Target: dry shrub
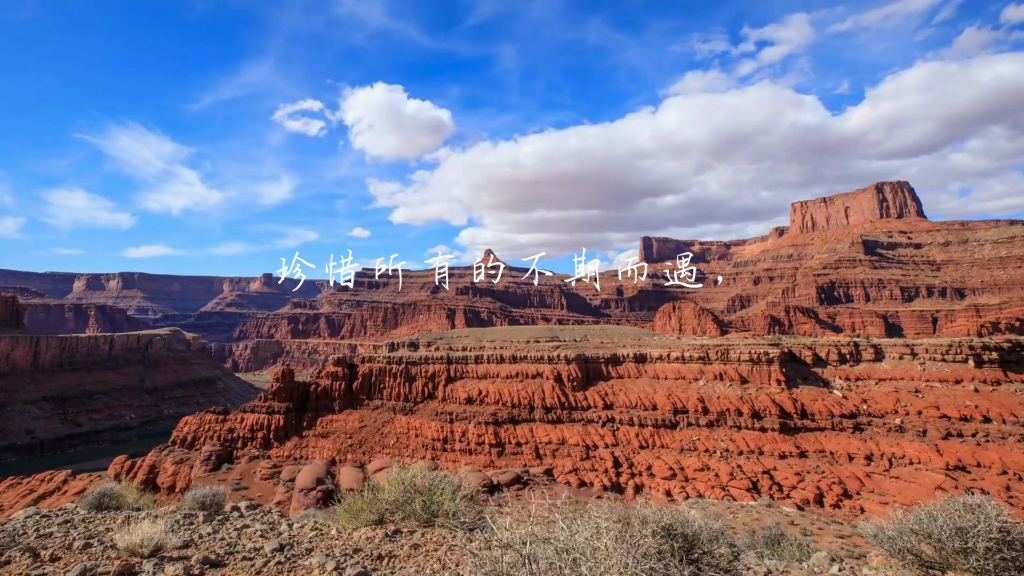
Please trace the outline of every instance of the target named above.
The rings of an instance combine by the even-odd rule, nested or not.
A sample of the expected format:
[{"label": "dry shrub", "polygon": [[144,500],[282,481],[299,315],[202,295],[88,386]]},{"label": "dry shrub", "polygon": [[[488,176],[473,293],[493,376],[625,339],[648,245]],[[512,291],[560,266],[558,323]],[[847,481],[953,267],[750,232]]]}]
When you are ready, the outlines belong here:
[{"label": "dry shrub", "polygon": [[1005,506],[990,496],[968,495],[957,497],[947,497],[933,504],[895,510],[886,520],[862,524],[859,528],[866,539],[894,561],[908,568],[920,571],[956,572],[979,576],[1017,576],[1024,573],[1024,523],[1014,517]]},{"label": "dry shrub", "polygon": [[175,547],[179,542],[171,527],[170,519],[164,517],[159,518],[142,518],[131,521],[114,535],[114,543],[121,553],[136,558],[150,558]]},{"label": "dry shrub", "polygon": [[324,513],[327,520],[347,528],[396,524],[453,529],[465,528],[474,524],[481,516],[482,507],[479,501],[479,488],[462,478],[443,470],[432,470],[420,464],[409,467],[395,465],[383,482],[369,480],[362,491],[351,493],[342,493],[335,504]]},{"label": "dry shrub", "polygon": [[467,552],[468,574],[487,576],[723,576],[737,574],[740,566],[737,548],[727,527],[714,518],[686,508],[666,508],[648,504],[584,503],[564,500],[559,502],[537,502],[512,509],[500,515],[489,515],[487,525],[475,538],[477,546]]},{"label": "dry shrub", "polygon": [[777,523],[758,528],[748,528],[741,542],[741,546],[747,554],[760,561],[773,560],[790,563],[801,563],[809,560],[816,550],[812,545],[803,539],[786,531]]},{"label": "dry shrub", "polygon": [[92,512],[125,511],[138,511],[151,509],[156,507],[156,501],[153,495],[128,482],[108,482],[95,486],[82,496],[78,503],[79,508]]},{"label": "dry shrub", "polygon": [[200,486],[189,490],[183,496],[179,505],[180,509],[189,511],[215,513],[222,511],[227,499],[228,491],[224,487],[216,486]]}]

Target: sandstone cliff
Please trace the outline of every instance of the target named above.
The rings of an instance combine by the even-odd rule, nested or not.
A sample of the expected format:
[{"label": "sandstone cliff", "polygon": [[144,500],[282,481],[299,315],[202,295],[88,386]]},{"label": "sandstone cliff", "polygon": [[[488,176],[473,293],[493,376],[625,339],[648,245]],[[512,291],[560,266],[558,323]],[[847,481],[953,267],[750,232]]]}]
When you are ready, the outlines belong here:
[{"label": "sandstone cliff", "polygon": [[674,500],[699,496],[750,501],[765,497],[842,516],[883,511],[942,493],[983,490],[1024,511],[1024,457],[1017,447],[1024,437],[1024,340],[982,340],[680,339],[619,327],[524,327],[450,332],[363,346],[358,352],[337,358],[305,382],[283,369],[265,394],[235,411],[211,409],[183,419],[167,445],[140,459],[120,458],[108,473],[175,495],[223,463],[232,461],[245,465],[243,483],[268,500],[284,465],[318,460],[339,469],[351,462],[366,464],[378,458],[432,459],[454,469],[469,464],[491,472],[520,467],[550,466],[557,482],[634,495],[645,492]]},{"label": "sandstone cliff", "polygon": [[884,219],[926,218],[920,199],[908,182],[879,182],[869,187],[851,192],[795,203],[791,207],[789,233],[812,233],[862,224]]},{"label": "sandstone cliff", "polygon": [[4,476],[5,463],[29,457],[68,452],[77,448],[122,442],[144,435],[170,431],[181,417],[212,406],[235,406],[255,396],[255,389],[213,362],[200,338],[173,328],[139,333],[53,336],[21,335],[0,337],[0,395],[3,399],[4,413],[0,421],[0,476]]},{"label": "sandstone cliff", "polygon": [[24,308],[21,304],[17,296],[13,294],[0,294],[0,334],[21,333],[24,329]]}]

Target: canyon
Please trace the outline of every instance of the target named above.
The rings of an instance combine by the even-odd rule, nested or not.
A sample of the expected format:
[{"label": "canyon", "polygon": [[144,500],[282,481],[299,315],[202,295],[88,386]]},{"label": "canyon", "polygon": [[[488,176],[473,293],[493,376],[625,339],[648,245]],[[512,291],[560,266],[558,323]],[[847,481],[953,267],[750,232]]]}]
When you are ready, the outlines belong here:
[{"label": "canyon", "polygon": [[[641,237],[633,275],[609,270],[585,283],[560,274],[530,276],[524,266],[487,267],[485,281],[474,281],[474,266],[449,268],[449,290],[437,285],[433,270],[402,270],[402,277],[364,268],[356,273],[352,289],[321,280],[205,277],[130,273],[96,274],[1,272],[0,332],[0,360],[0,388],[14,393],[21,420],[12,420],[0,453],[19,459],[70,442],[116,441],[140,423],[125,424],[128,414],[147,413],[144,429],[171,429],[170,438],[144,455],[125,454],[111,461],[106,473],[174,498],[196,484],[230,483],[238,493],[293,515],[328,501],[335,489],[354,489],[402,461],[426,460],[466,474],[487,489],[515,490],[551,481],[577,489],[670,501],[698,497],[750,501],[766,498],[848,519],[971,489],[993,494],[1023,513],[1024,334],[1024,220],[930,221],[913,189],[907,182],[880,182],[861,190],[792,204],[789,225],[773,228],[765,236],[728,242]],[[0,518],[26,506],[58,507],[99,480],[88,473],[53,471],[0,479]],[[700,289],[669,285],[680,255],[688,252]],[[274,379],[261,395],[230,372],[262,372]],[[478,264],[500,261],[488,250]]]},{"label": "canyon", "polygon": [[287,367],[278,370],[268,391],[236,410],[214,408],[183,418],[166,444],[137,459],[122,457],[112,463],[108,473],[172,497],[212,479],[241,486],[255,500],[295,514],[322,500],[308,494],[328,485],[360,483],[400,461],[428,460],[472,475],[486,486],[517,487],[545,474],[568,486],[671,501],[699,497],[745,501],[768,499],[849,519],[933,498],[937,492],[985,491],[1024,511],[1024,457],[1018,448],[1024,439],[1024,341],[1017,339],[848,339],[684,338],[613,326],[554,326],[456,330],[361,346],[354,354],[332,357],[327,365],[302,381]]},{"label": "canyon", "polygon": [[237,406],[255,397],[258,390],[213,361],[203,341],[176,328],[119,334],[70,335],[41,335],[21,334],[0,336],[0,395],[3,399],[3,415],[0,424],[0,476],[8,475],[12,469],[21,469],[34,459],[66,458],[78,451],[146,437],[166,437],[182,417],[214,405]]}]

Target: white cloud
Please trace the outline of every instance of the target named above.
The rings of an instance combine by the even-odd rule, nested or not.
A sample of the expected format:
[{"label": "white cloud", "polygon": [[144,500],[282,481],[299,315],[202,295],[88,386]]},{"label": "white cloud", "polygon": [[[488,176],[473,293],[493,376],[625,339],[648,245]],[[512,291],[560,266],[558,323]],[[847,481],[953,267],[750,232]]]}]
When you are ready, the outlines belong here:
[{"label": "white cloud", "polygon": [[136,247],[132,247],[128,248],[123,251],[123,256],[130,258],[144,258],[165,256],[172,255],[179,255],[184,252],[161,244],[155,245],[147,245]]},{"label": "white cloud", "polygon": [[297,179],[289,174],[285,174],[277,181],[271,181],[260,184],[255,187],[257,201],[261,204],[266,205],[274,205],[285,201],[291,198],[293,192],[298,183]]},{"label": "white cloud", "polygon": [[[639,259],[639,249],[629,249],[617,254],[610,254],[611,260],[607,267],[602,267],[602,270],[606,269],[608,270],[617,271],[631,264],[637,264]],[[641,265],[637,271],[637,275],[643,275],[643,268]],[[624,278],[627,272],[623,272]],[[634,259],[632,263],[629,260]],[[648,270],[648,275],[651,273]]]},{"label": "white cloud", "polygon": [[327,133],[326,122],[320,119],[295,114],[299,112],[322,112],[325,108],[320,101],[313,99],[305,99],[291,104],[281,104],[272,116],[271,119],[279,124],[288,131],[314,137],[322,136]]},{"label": "white cloud", "polygon": [[718,69],[709,70],[693,70],[686,73],[665,92],[669,95],[676,95],[712,92],[724,92],[734,87],[737,83],[732,76]]},{"label": "white cloud", "polygon": [[697,60],[704,60],[720,54],[736,61],[731,73],[721,70],[717,61],[710,70],[691,70],[665,92],[669,94],[682,94],[712,91],[724,91],[734,86],[737,79],[747,77],[760,70],[778,66],[789,57],[799,54],[814,42],[816,33],[808,13],[795,13],[786,16],[781,21],[759,28],[744,27],[741,31],[742,42],[734,46],[729,43],[727,36],[718,33],[698,38],[692,44]]},{"label": "white cloud", "polygon": [[722,53],[729,52],[732,48],[727,35],[721,33],[718,33],[707,36],[699,37],[693,41],[692,45],[696,58],[700,60],[706,59]]},{"label": "white cloud", "polygon": [[971,57],[988,52],[994,48],[996,44],[1004,38],[1004,34],[999,31],[984,27],[970,26],[963,31],[954,41],[950,47],[939,52],[940,58],[954,58]]},{"label": "white cloud", "polygon": [[371,235],[370,231],[365,229],[361,227],[355,227],[347,234],[357,238],[367,238]]},{"label": "white cloud", "polygon": [[935,16],[932,21],[933,26],[934,25],[954,18],[959,7],[963,0],[949,0]]},{"label": "white cloud", "polygon": [[937,5],[941,0],[897,0],[882,6],[854,15],[830,27],[829,31],[845,31],[857,28],[885,25],[900,21],[904,18],[920,15]]},{"label": "white cloud", "polygon": [[[755,29],[746,27],[741,31],[746,40],[735,49],[739,53],[757,52],[754,57],[745,59],[739,63],[736,72],[737,76],[745,76],[764,66],[777,64],[790,55],[799,52],[812,43],[815,38],[815,31],[810,22],[810,16],[805,13],[788,14],[781,22]],[[762,41],[769,44],[758,51],[756,45]]]},{"label": "white cloud", "polygon": [[21,229],[27,220],[23,217],[9,216],[0,216],[0,238],[12,239],[21,237]]},{"label": "white cloud", "polygon": [[1000,15],[1000,22],[1005,25],[1014,25],[1024,23],[1024,4],[1008,4],[1002,11]]},{"label": "white cloud", "polygon": [[85,250],[80,249],[56,248],[52,248],[48,251],[53,254],[70,256],[79,255],[85,254]]},{"label": "white cloud", "polygon": [[742,238],[766,233],[770,226],[787,223],[789,202],[855,189],[880,180],[907,179],[921,192],[926,211],[941,202],[948,217],[969,214],[970,196],[958,206],[943,201],[951,191],[976,188],[976,194],[988,194],[986,205],[1016,206],[1006,187],[991,183],[1021,168],[1024,151],[1024,74],[1024,53],[1013,52],[955,61],[921,61],[866,88],[861,103],[832,114],[817,97],[768,80],[713,93],[681,93],[614,121],[549,130],[507,140],[488,140],[453,152],[429,170],[418,170],[403,182],[368,179],[367,184],[377,206],[389,207],[391,222],[417,224],[444,222],[463,228],[455,241],[473,255],[490,246],[505,258],[522,258],[544,250],[551,258],[569,254],[585,245],[590,252],[634,247],[641,234],[691,238]]},{"label": "white cloud", "polygon": [[76,187],[68,187],[45,191],[41,195],[44,201],[42,220],[56,227],[63,228],[88,227],[127,229],[135,224],[137,218],[128,212],[118,211],[113,203],[105,198]]},{"label": "white cloud", "polygon": [[414,160],[435,151],[454,133],[455,125],[451,112],[428,101],[410,98],[402,86],[378,82],[370,86],[345,90],[340,100],[340,110],[331,116],[332,120],[340,119],[348,128],[350,141],[353,148],[363,151],[367,156],[388,160]]},{"label": "white cloud", "polygon": [[849,79],[844,79],[841,83],[833,92],[835,94],[851,94],[851,87]]},{"label": "white cloud", "polygon": [[83,136],[115,161],[120,169],[143,182],[143,190],[138,197],[139,206],[146,210],[178,215],[187,210],[203,210],[212,208],[224,202],[225,194],[207,185],[200,174],[184,164],[194,151],[163,135],[146,129],[136,123],[127,123],[123,125],[110,126],[102,136]]}]

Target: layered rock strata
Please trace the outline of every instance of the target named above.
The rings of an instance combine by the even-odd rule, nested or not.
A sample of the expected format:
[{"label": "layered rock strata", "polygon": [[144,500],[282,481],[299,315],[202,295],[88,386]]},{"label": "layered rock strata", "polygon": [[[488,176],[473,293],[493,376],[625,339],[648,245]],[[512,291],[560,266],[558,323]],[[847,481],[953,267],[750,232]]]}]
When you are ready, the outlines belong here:
[{"label": "layered rock strata", "polygon": [[765,497],[842,516],[885,512],[894,506],[974,489],[992,494],[1024,511],[1024,457],[1018,449],[1024,435],[1024,341],[1017,339],[852,340],[848,339],[717,339],[664,337],[636,329],[596,326],[466,330],[365,346],[354,354],[338,357],[305,382],[283,368],[267,392],[237,410],[211,409],[182,419],[167,445],[140,459],[119,458],[108,472],[170,495],[179,494],[226,463],[233,462],[249,475],[239,481],[270,501],[276,485],[292,483],[305,466],[316,463],[318,473],[305,483],[307,492],[325,484],[315,479],[357,466],[365,477],[375,472],[363,466],[384,456],[406,460],[429,459],[454,470],[473,465],[493,482],[508,470],[549,466],[556,482],[578,487],[671,499],[701,497],[750,501]]},{"label": "layered rock strata", "polygon": [[0,395],[3,399],[4,412],[0,422],[0,476],[4,476],[5,464],[21,459],[69,452],[77,448],[123,442],[143,435],[169,432],[183,416],[214,406],[236,406],[255,397],[257,390],[214,362],[200,338],[174,328],[135,333],[55,336],[17,335],[0,337]]}]

